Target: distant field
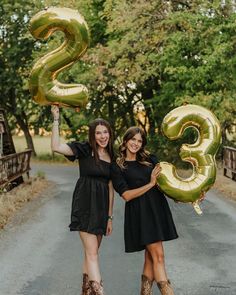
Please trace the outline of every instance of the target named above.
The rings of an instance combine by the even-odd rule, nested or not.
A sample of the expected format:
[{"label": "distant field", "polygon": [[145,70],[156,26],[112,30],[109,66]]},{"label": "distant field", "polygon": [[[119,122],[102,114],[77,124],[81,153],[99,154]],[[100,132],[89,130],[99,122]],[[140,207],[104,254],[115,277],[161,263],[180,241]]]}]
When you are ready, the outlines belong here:
[{"label": "distant field", "polygon": [[[46,136],[34,136],[33,139],[34,144],[36,152],[38,155],[42,154],[46,154],[51,153],[50,142],[51,138]],[[25,139],[23,136],[13,136],[13,140],[15,145],[16,151],[16,152],[20,152],[25,150],[27,147]],[[65,142],[64,138],[61,138],[61,142]]]}]

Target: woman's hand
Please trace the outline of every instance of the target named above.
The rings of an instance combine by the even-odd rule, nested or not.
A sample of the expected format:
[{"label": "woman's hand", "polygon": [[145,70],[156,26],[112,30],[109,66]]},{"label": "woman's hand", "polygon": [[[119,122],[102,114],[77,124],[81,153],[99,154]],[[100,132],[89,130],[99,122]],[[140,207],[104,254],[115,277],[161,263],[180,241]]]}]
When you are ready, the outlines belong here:
[{"label": "woman's hand", "polygon": [[106,236],[112,235],[111,234],[113,229],[112,220],[109,219],[107,223]]},{"label": "woman's hand", "polygon": [[59,111],[59,107],[56,105],[52,105],[51,108],[51,112],[53,116],[54,120],[59,120],[60,112]]},{"label": "woman's hand", "polygon": [[150,181],[150,183],[154,186],[156,185],[157,179],[160,174],[161,170],[160,164],[156,164],[156,165],[152,171]]}]

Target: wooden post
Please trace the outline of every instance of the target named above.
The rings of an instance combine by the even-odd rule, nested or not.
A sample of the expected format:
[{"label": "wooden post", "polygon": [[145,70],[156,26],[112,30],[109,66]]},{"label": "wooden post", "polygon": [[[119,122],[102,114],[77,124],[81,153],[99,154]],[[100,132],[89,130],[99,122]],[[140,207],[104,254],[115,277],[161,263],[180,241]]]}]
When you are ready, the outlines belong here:
[{"label": "wooden post", "polygon": [[[8,123],[5,112],[3,108],[0,108],[0,124],[3,131],[1,136],[2,140],[2,152],[0,156],[0,158],[11,154],[15,154],[16,152],[15,147],[13,141]],[[15,186],[23,182],[23,178],[20,174],[18,177],[14,179],[14,184]]]},{"label": "wooden post", "polygon": [[4,156],[3,155],[3,139],[4,127],[2,122],[0,122],[0,157]]},{"label": "wooden post", "polygon": [[232,147],[225,146],[224,148],[223,146],[223,162],[224,176],[228,177],[227,173],[228,169],[231,173],[231,177],[235,182],[236,180],[236,148],[232,148]]},{"label": "wooden post", "polygon": [[16,153],[15,147],[13,141],[10,130],[5,113],[4,109],[0,108],[0,123],[3,127],[4,132],[3,133],[3,155],[6,155]]}]

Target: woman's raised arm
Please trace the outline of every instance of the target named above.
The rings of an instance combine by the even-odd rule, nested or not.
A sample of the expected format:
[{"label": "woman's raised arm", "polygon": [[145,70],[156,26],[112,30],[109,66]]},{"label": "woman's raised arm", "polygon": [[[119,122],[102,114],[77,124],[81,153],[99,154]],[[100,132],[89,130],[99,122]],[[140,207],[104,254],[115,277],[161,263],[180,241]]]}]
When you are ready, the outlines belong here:
[{"label": "woman's raised arm", "polygon": [[53,117],[52,135],[51,138],[51,148],[53,152],[55,152],[68,156],[72,156],[74,155],[72,150],[71,149],[68,145],[64,143],[60,143],[59,128],[59,107],[55,105],[52,105],[51,110]]}]

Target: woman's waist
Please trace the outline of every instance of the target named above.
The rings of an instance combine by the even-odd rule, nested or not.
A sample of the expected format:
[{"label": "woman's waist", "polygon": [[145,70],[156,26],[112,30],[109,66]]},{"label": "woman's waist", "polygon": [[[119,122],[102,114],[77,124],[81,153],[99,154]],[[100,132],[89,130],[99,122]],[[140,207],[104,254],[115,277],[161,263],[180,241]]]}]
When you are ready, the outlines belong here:
[{"label": "woman's waist", "polygon": [[109,180],[110,179],[104,176],[100,176],[86,175],[81,175],[79,179],[79,181],[94,181],[103,183],[108,184]]}]

